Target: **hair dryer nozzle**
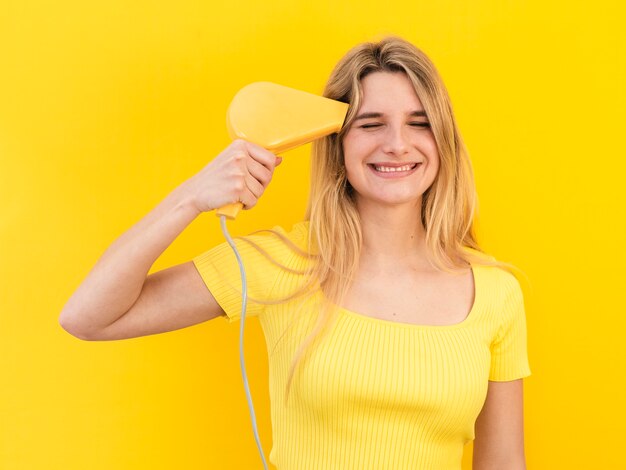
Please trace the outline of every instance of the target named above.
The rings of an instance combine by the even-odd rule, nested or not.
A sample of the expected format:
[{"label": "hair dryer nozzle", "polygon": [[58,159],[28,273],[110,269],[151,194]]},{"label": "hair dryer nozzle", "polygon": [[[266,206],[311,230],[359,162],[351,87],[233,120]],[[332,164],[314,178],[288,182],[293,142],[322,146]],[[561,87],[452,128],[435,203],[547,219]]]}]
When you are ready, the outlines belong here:
[{"label": "hair dryer nozzle", "polygon": [[230,137],[247,140],[276,153],[284,152],[319,138],[339,131],[343,125],[349,105],[345,103],[269,82],[256,82],[242,88],[234,97],[227,111],[227,126]]}]

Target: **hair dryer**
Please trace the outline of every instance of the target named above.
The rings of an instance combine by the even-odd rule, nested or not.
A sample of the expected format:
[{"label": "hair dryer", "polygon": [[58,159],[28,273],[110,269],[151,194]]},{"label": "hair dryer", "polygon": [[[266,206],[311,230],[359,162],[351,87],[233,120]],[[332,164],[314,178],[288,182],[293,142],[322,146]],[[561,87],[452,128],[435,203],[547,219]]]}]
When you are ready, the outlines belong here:
[{"label": "hair dryer", "polygon": [[[227,111],[227,128],[231,139],[240,138],[261,146],[276,154],[284,152],[319,138],[337,132],[342,128],[348,109],[348,104],[269,82],[255,82],[244,87],[234,97]],[[234,219],[243,206],[240,202],[222,207],[216,211],[216,215]]]}]

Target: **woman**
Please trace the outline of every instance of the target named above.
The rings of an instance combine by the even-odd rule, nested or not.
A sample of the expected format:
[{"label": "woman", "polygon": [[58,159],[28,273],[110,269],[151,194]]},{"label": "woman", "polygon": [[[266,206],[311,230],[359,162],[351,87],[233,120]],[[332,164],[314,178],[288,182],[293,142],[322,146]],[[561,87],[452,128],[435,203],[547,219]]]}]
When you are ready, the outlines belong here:
[{"label": "woman", "polygon": [[[270,352],[270,389],[274,443],[269,459],[280,469],[460,469],[463,445],[474,438],[474,469],[525,469],[523,441],[522,378],[529,375],[523,300],[520,285],[504,264],[480,252],[473,231],[475,195],[471,165],[457,128],[446,89],[429,59],[412,45],[396,37],[356,46],[338,63],[327,84],[325,96],[351,104],[343,131],[314,143],[311,193],[306,220],[287,232],[280,228],[238,241],[249,277],[249,315],[259,315]],[[224,315],[232,322],[240,317],[239,273],[229,248],[223,244],[189,262],[147,276],[150,266],[185,227],[201,213],[237,201],[252,208],[269,183],[280,158],[251,143],[237,140],[121,237],[105,253],[62,311],[61,325],[82,339],[103,340],[126,338],[174,330]]]}]

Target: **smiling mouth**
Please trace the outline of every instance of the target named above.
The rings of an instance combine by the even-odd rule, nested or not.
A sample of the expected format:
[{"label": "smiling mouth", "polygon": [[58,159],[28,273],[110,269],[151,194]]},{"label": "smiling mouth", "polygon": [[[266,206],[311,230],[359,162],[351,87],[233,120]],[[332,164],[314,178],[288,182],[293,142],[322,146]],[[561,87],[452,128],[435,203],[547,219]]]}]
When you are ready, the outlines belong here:
[{"label": "smiling mouth", "polygon": [[399,166],[380,165],[376,164],[370,164],[368,165],[378,172],[389,173],[408,171],[415,169],[415,168],[422,163],[412,163]]}]

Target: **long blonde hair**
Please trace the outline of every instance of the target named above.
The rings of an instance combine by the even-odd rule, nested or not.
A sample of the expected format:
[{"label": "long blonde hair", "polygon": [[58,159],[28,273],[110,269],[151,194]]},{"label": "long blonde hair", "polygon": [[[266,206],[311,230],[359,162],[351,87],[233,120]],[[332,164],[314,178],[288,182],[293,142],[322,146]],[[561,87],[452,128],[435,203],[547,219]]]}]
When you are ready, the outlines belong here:
[{"label": "long blonde hair", "polygon": [[321,288],[324,300],[312,331],[300,345],[291,363],[285,395],[287,401],[297,366],[314,340],[327,330],[337,306],[341,304],[348,291],[358,266],[362,243],[361,225],[353,193],[346,177],[342,147],[342,141],[359,109],[363,94],[361,80],[368,74],[379,71],[404,73],[410,80],[426,112],[435,139],[440,160],[440,168],[432,185],[424,192],[419,216],[426,233],[426,243],[434,265],[439,269],[452,272],[467,268],[469,263],[502,267],[512,272],[518,269],[481,252],[474,231],[474,218],[477,211],[477,199],[471,162],[457,126],[447,91],[434,65],[424,53],[409,42],[396,37],[389,37],[375,43],[363,43],[350,50],[339,62],[331,74],[324,91],[324,96],[351,104],[341,133],[328,136],[313,143],[312,154],[311,186],[306,218],[309,222],[309,253],[315,253],[313,265],[305,291],[309,292],[313,283]]}]

